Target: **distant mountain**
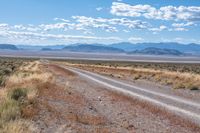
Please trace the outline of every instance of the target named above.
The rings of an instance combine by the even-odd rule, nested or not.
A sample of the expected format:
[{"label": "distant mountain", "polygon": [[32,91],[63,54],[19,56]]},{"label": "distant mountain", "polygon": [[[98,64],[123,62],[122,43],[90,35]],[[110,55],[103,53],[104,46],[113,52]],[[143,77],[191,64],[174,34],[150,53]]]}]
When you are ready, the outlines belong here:
[{"label": "distant mountain", "polygon": [[15,45],[9,44],[0,44],[0,49],[3,50],[1,49],[6,50],[18,50],[18,49]]},{"label": "distant mountain", "polygon": [[184,44],[180,44],[175,42],[171,42],[155,43],[138,43],[134,44],[127,42],[123,42],[121,43],[111,44],[110,46],[115,48],[119,48],[124,50],[127,51],[141,50],[147,48],[151,47],[163,49],[173,49],[183,52],[187,53],[191,53],[195,54],[196,53],[200,53],[200,45],[198,44],[186,44],[188,45]]},{"label": "distant mountain", "polygon": [[121,49],[117,48],[115,48],[108,46],[104,45],[100,45],[84,44],[81,44],[77,45],[70,45],[63,48],[63,50],[74,52],[88,52],[103,53],[124,53],[125,51]]},{"label": "distant mountain", "polygon": [[57,49],[61,49],[65,47],[65,45],[54,45],[44,46],[38,45],[40,46],[34,45],[18,45],[16,46],[20,49],[27,50],[40,50],[48,48],[46,49],[53,49],[51,50]]},{"label": "distant mountain", "polygon": [[41,51],[55,51],[53,49],[49,48],[42,48]]},{"label": "distant mountain", "polygon": [[153,55],[172,55],[176,56],[185,55],[185,54],[177,50],[171,49],[163,49],[159,48],[149,47],[150,48],[146,48],[142,50],[136,50],[128,53],[131,54],[138,54]]},{"label": "distant mountain", "polygon": [[[170,49],[171,50],[177,50],[175,53],[178,51],[185,54],[186,55],[200,55],[200,44],[194,44],[196,43],[188,44],[182,44],[174,42],[170,42],[152,43],[137,43],[135,44],[127,42],[120,42],[122,43],[117,43],[108,45],[100,44],[76,44],[68,45],[70,44],[62,45],[52,45],[48,46],[36,45],[35,46],[29,45],[15,45],[17,46],[10,44],[0,44],[0,49],[9,49],[16,50],[18,49],[23,50],[27,50],[46,51],[57,51],[62,50],[76,52],[83,52],[109,53],[131,53],[138,52],[142,53],[142,52],[146,53],[145,49],[149,50],[149,48],[158,48],[156,49],[150,49],[150,50],[155,52],[150,52],[152,55],[153,53],[158,55],[160,51],[162,51],[168,49],[166,52]],[[158,50],[158,52],[155,51]]]}]

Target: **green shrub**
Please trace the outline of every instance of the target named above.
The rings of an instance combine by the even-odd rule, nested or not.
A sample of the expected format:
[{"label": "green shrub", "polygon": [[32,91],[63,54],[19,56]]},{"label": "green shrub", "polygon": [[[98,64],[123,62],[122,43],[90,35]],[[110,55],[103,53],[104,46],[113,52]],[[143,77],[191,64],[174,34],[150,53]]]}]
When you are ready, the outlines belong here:
[{"label": "green shrub", "polygon": [[7,68],[3,70],[5,75],[9,75],[12,71],[12,69],[11,68]]},{"label": "green shrub", "polygon": [[18,101],[19,100],[27,97],[27,89],[22,88],[19,88],[11,90],[8,94],[8,97],[14,100]]}]

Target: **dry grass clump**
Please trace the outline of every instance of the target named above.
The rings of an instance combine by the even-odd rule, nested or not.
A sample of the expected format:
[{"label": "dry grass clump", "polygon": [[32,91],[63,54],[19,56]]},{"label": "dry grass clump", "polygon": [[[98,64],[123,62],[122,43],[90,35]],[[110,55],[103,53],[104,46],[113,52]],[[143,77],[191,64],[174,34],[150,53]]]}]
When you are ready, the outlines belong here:
[{"label": "dry grass clump", "polygon": [[16,58],[16,60],[4,58],[0,58],[0,87],[3,87],[5,84],[6,78],[14,72],[15,72],[18,67],[19,67],[22,62],[21,60],[17,60]]},{"label": "dry grass clump", "polygon": [[[187,89],[198,88],[200,85],[200,75],[196,74],[188,73],[172,72],[168,71],[160,71],[160,72],[156,74],[155,72],[155,75],[157,75],[157,78],[160,83],[167,85],[173,85],[171,86],[175,89]],[[152,76],[152,79],[156,79],[154,77],[156,76]]]},{"label": "dry grass clump", "polygon": [[0,110],[0,127],[2,128],[3,125],[7,122],[12,121],[10,120],[15,120],[16,118],[20,116],[20,110],[19,103],[16,101],[12,99],[7,99],[1,103]]},{"label": "dry grass clump", "polygon": [[170,85],[175,89],[185,89],[198,90],[198,89],[200,85],[200,75],[197,74],[187,73],[174,72],[163,70],[157,70],[141,68],[142,69],[133,69],[134,72],[132,72],[133,79],[137,79],[135,78],[136,76],[138,80],[139,79],[144,79],[156,82],[166,85]]},{"label": "dry grass clump", "polygon": [[8,123],[4,124],[2,129],[1,133],[31,133],[36,132],[37,129],[34,128],[32,123],[30,121],[24,120],[19,120],[17,121],[9,121]]},{"label": "dry grass clump", "polygon": [[8,88],[12,88],[12,86],[16,86],[16,85],[20,87],[30,88],[33,90],[31,91],[36,90],[37,86],[37,84],[45,83],[52,79],[52,77],[53,77],[51,73],[43,72],[42,71],[40,68],[39,62],[35,61],[36,62],[31,62],[30,64],[26,65],[24,69],[21,66],[20,71],[13,75],[9,77],[6,83],[6,85]]},{"label": "dry grass clump", "polygon": [[10,133],[20,133],[26,129],[24,129],[25,127],[23,126],[19,126],[23,123],[20,123],[24,120],[20,117],[22,117],[22,109],[24,105],[25,107],[28,102],[27,96],[27,92],[26,89],[22,88],[18,88],[16,89],[12,89],[7,92],[7,96],[5,97],[3,102],[1,103],[0,110],[0,130],[1,132]]}]

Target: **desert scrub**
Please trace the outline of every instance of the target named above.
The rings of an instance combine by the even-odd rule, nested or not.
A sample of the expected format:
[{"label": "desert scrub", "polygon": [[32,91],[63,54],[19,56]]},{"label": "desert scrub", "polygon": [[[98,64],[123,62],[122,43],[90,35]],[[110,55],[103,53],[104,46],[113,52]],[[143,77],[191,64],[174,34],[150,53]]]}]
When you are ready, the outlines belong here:
[{"label": "desert scrub", "polygon": [[14,89],[8,92],[8,97],[14,100],[19,101],[21,99],[25,99],[27,96],[27,89],[23,88],[16,88],[18,89]]},{"label": "desert scrub", "polygon": [[5,78],[2,76],[0,76],[0,87],[3,86],[4,86],[5,82]]},{"label": "desert scrub", "polygon": [[26,89],[22,88],[18,88],[16,89],[12,89],[8,91],[7,96],[1,104],[0,109],[0,132],[2,128],[9,122],[14,121],[20,118],[21,116],[21,112],[23,104],[22,100],[20,99],[25,99],[27,97],[27,93]]},{"label": "desert scrub", "polygon": [[17,68],[23,64],[23,61],[18,59],[2,58],[0,58],[0,86],[4,86],[5,84],[5,82],[6,78],[12,74],[17,70]]},{"label": "desert scrub", "polygon": [[0,111],[0,128],[2,128],[5,123],[6,125],[6,122],[12,121],[16,119],[18,118],[16,117],[19,117],[21,113],[20,114],[20,109],[19,102],[11,99],[6,99],[5,102],[4,100],[2,104],[1,102]]}]

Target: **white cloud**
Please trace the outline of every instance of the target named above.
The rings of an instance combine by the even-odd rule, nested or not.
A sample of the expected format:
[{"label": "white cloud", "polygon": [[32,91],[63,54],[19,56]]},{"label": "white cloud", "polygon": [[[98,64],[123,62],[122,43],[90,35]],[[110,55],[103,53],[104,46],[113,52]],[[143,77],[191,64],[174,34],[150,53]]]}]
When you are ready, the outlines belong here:
[{"label": "white cloud", "polygon": [[97,7],[96,10],[99,11],[103,10],[103,7]]},{"label": "white cloud", "polygon": [[146,22],[145,22],[138,20],[132,20],[124,18],[102,18],[98,17],[100,18],[95,18],[83,16],[73,16],[73,19],[76,19],[74,20],[80,24],[77,25],[80,25],[84,27],[90,27],[97,28],[106,29],[107,31],[116,32],[118,31],[116,27],[114,26],[124,26],[131,29],[143,29],[148,27],[150,25]]},{"label": "white cloud", "polygon": [[65,30],[63,31],[67,30],[70,25],[67,23],[58,23],[54,24],[43,24],[39,25],[40,28],[45,31],[53,30],[60,29]]},{"label": "white cloud", "polygon": [[36,27],[32,25],[25,26],[23,25],[15,25],[12,27],[11,25],[10,28],[16,30],[29,31],[34,32],[42,30],[38,27]]},{"label": "white cloud", "polygon": [[173,23],[172,26],[175,27],[184,27],[191,26],[195,25],[194,22],[189,22],[185,23]]},{"label": "white cloud", "polygon": [[29,43],[36,43],[36,42],[40,44],[43,42],[46,43],[56,43],[54,42],[61,43],[68,43],[75,42],[73,43],[82,42],[93,43],[98,41],[103,43],[109,41],[117,42],[122,40],[118,37],[107,37],[89,36],[77,36],[73,35],[57,34],[48,34],[42,33],[28,32],[10,31],[0,31],[0,37],[4,39],[6,39],[11,42],[18,43],[24,43],[22,44]]},{"label": "white cloud", "polygon": [[108,32],[118,32],[119,30],[119,26],[123,26],[123,29],[126,28],[125,30],[136,29],[146,29],[150,27],[150,24],[144,21],[138,20],[132,20],[125,18],[100,18],[102,17],[95,18],[83,16],[72,16],[72,21],[66,20],[62,18],[56,18],[53,20],[59,21],[63,21],[52,24],[45,24],[39,25],[39,28],[43,29],[44,31],[55,30],[57,29],[66,31],[69,30],[79,30],[84,32],[82,33],[93,34],[93,32],[91,31],[98,29]]},{"label": "white cloud", "polygon": [[195,26],[197,25],[193,22],[188,22],[184,23],[173,23],[172,25],[172,29],[171,27],[170,31],[188,31],[188,28],[187,27]]},{"label": "white cloud", "polygon": [[178,27],[173,29],[175,31],[188,31],[188,29],[182,27]]},{"label": "white cloud", "polygon": [[125,3],[117,2],[113,2],[111,8],[111,12],[113,15],[131,17],[144,17],[150,19],[170,20],[174,20],[177,21],[181,20],[188,21],[200,21],[200,7],[198,6],[177,6],[179,7],[171,6],[165,6],[158,8],[153,7],[150,5],[130,5]]},{"label": "white cloud", "polygon": [[0,30],[8,30],[9,29],[9,25],[5,23],[0,23]]},{"label": "white cloud", "polygon": [[150,28],[149,30],[154,32],[154,34],[157,34],[155,33],[160,32],[167,29],[168,28],[164,25],[159,26],[161,27],[155,28]]},{"label": "white cloud", "polygon": [[138,42],[143,41],[143,38],[139,37],[130,37],[128,40],[128,41],[133,42]]}]

